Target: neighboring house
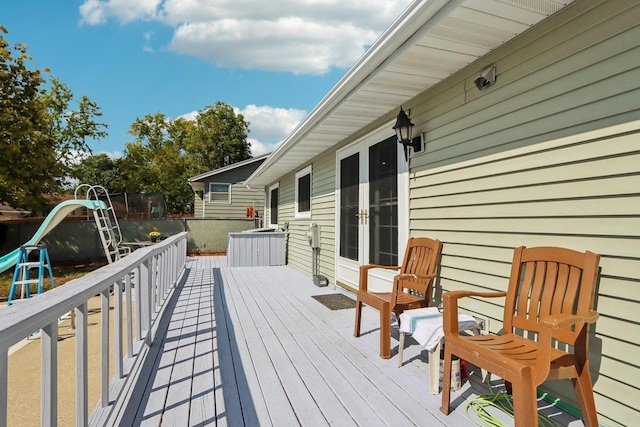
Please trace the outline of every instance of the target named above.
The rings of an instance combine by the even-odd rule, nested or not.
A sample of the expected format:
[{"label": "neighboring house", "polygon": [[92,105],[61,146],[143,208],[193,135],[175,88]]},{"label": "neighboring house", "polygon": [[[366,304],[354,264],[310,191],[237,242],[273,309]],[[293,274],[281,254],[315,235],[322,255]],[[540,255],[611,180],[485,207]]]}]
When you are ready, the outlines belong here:
[{"label": "neighboring house", "polygon": [[264,187],[250,188],[245,187],[244,182],[267,158],[268,154],[239,162],[190,178],[188,181],[195,194],[194,213],[194,218],[246,218],[250,207],[261,215],[264,209]]},{"label": "neighboring house", "polygon": [[[319,224],[321,239],[319,273],[328,277],[331,285],[352,291],[357,288],[358,266],[367,263],[395,264],[401,260],[408,236],[427,236],[444,241],[442,264],[437,290],[506,290],[514,246],[552,245],[600,253],[602,273],[595,307],[601,314],[590,338],[591,366],[600,421],[608,425],[635,425],[640,418],[637,403],[640,392],[640,177],[640,2],[592,0],[560,1],[546,0],[454,1],[414,1],[292,133],[245,183],[252,188],[264,186],[267,199],[266,224],[289,224],[288,264],[311,275],[311,252],[306,235],[311,222]],[[422,138],[419,150],[411,151],[407,162],[392,129],[401,105],[415,124],[414,135]],[[463,309],[486,320],[492,333],[501,330],[502,302],[466,299]],[[550,394],[577,407],[570,382],[548,382],[543,386]],[[479,91],[474,83],[483,71],[495,65],[496,83]]]},{"label": "neighboring house", "polygon": [[30,212],[19,208],[14,208],[8,205],[4,204],[0,204],[0,221],[5,221],[23,218],[29,216]]}]

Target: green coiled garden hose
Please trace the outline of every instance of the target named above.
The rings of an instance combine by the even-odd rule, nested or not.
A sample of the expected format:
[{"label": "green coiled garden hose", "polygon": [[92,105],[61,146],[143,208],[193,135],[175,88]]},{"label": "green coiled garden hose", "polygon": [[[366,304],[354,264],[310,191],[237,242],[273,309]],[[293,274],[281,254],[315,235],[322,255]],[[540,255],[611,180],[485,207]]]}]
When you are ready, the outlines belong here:
[{"label": "green coiled garden hose", "polygon": [[[507,393],[503,390],[497,392],[480,395],[469,401],[466,407],[467,415],[472,422],[478,426],[483,427],[508,427],[487,410],[492,407],[496,408],[508,414],[513,417],[514,413],[512,396]],[[557,423],[545,414],[538,412],[538,427],[558,427]],[[488,383],[490,391],[492,387]]]}]

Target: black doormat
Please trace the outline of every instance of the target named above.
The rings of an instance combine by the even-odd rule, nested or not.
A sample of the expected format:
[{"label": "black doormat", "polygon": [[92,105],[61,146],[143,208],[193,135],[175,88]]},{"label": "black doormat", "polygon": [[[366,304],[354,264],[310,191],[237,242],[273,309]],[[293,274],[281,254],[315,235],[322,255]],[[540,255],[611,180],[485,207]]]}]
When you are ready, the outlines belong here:
[{"label": "black doormat", "polygon": [[347,296],[338,293],[336,294],[316,295],[312,297],[325,306],[332,310],[348,309],[355,308],[355,301]]}]

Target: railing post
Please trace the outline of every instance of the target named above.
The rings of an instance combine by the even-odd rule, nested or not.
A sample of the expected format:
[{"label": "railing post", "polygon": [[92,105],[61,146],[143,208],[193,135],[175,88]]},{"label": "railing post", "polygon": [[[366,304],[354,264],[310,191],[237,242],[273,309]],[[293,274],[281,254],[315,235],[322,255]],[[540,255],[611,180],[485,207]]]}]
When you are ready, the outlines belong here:
[{"label": "railing post", "polygon": [[57,382],[58,362],[57,351],[58,329],[57,319],[52,323],[48,324],[41,329],[41,426],[57,426]]},{"label": "railing post", "polygon": [[131,277],[131,271],[125,277],[125,297],[126,325],[126,329],[127,349],[126,354],[127,358],[131,358],[133,355],[133,335],[132,306]]},{"label": "railing post", "polygon": [[144,310],[144,305],[143,292],[142,290],[144,282],[142,276],[142,266],[138,265],[136,268],[135,285],[134,289],[136,305],[135,308],[136,336],[136,341],[142,341],[142,334],[143,326],[142,322]]},{"label": "railing post", "polygon": [[167,268],[168,254],[167,250],[164,250],[161,256],[161,272],[162,278],[161,276],[162,290],[162,301],[164,301],[166,297],[168,290],[168,272]]},{"label": "railing post", "polygon": [[140,339],[143,338],[145,331],[149,330],[151,315],[151,292],[150,285],[151,281],[150,266],[150,258],[147,258],[139,267],[139,280],[135,287],[139,287],[140,299],[136,301],[140,306],[140,321],[138,324]]},{"label": "railing post", "polygon": [[7,416],[8,384],[8,350],[2,349],[0,352],[0,427],[7,427]]},{"label": "railing post", "polygon": [[87,302],[84,302],[75,309],[76,325],[76,419],[76,426],[81,427],[88,425],[88,350],[87,329],[88,325],[87,312]]},{"label": "railing post", "polygon": [[123,336],[123,319],[122,306],[123,284],[123,279],[121,278],[114,283],[114,353],[115,377],[120,380],[123,376],[123,354],[122,350]]},{"label": "railing post", "polygon": [[157,313],[162,304],[163,298],[163,288],[162,259],[163,253],[159,253],[156,257],[156,263],[155,267],[156,279],[155,283],[156,289],[156,297],[155,312]]},{"label": "railing post", "polygon": [[150,278],[149,282],[151,299],[150,306],[149,324],[152,325],[153,315],[157,310],[157,298],[158,300],[157,291],[157,255],[155,255],[150,258],[149,266],[150,268],[149,274]]},{"label": "railing post", "polygon": [[101,292],[101,402],[103,408],[109,405],[109,307],[109,288],[107,288]]}]

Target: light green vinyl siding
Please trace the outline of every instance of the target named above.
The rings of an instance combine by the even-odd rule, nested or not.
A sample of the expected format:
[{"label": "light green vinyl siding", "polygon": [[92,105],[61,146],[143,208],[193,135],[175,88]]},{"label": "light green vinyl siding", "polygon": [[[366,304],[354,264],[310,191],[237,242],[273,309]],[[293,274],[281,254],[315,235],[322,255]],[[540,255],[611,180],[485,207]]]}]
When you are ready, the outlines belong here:
[{"label": "light green vinyl siding", "polygon": [[[253,206],[262,217],[264,212],[265,202],[265,196],[264,189],[260,188],[248,189],[243,183],[261,163],[254,162],[245,165],[239,166],[197,181],[204,187],[204,192],[200,191],[194,193],[194,217],[199,218],[246,218],[247,208]],[[224,184],[231,184],[231,191],[230,202],[225,193],[221,199],[219,192],[211,197],[210,192],[212,182],[215,190],[220,191],[224,189]]]},{"label": "light green vinyl siding", "polygon": [[[558,246],[593,251],[602,255],[601,266],[602,270],[596,305],[601,316],[590,336],[590,359],[598,410],[607,424],[629,425],[640,416],[635,408],[639,394],[640,362],[632,356],[639,353],[640,329],[634,326],[640,323],[640,214],[640,122],[636,122],[634,133],[629,134],[627,128],[610,130],[613,134],[605,138],[588,134],[574,140],[536,144],[531,150],[518,149],[501,156],[490,156],[417,174],[411,185],[411,233],[439,238],[444,242],[440,286],[441,290],[501,291],[506,289],[513,249],[517,246]],[[488,320],[491,332],[496,333],[501,329],[502,300],[467,299],[462,304],[467,310]],[[575,395],[568,381],[553,381],[543,385],[552,394],[576,406]]]},{"label": "light green vinyl siding", "polygon": [[[636,403],[640,397],[640,331],[640,130],[640,82],[640,3],[632,1],[580,1],[414,100],[411,117],[417,132],[425,132],[426,151],[412,156],[410,172],[410,234],[438,238],[444,241],[440,290],[464,289],[480,291],[505,290],[514,247],[547,245],[594,251],[602,255],[602,274],[595,308],[602,314],[590,336],[590,362],[600,422],[610,425],[633,425],[640,417]],[[503,301],[470,299],[463,303],[467,310],[488,319],[491,332],[500,331]],[[472,82],[480,68],[494,62],[498,71],[497,84],[484,92],[477,91]],[[569,381],[546,382],[542,388],[576,407],[575,395]]]},{"label": "light green vinyl siding", "polygon": [[[335,152],[328,152],[314,159],[312,173],[311,219],[294,219],[294,197],[295,191],[294,180],[295,172],[285,176],[279,180],[279,228],[284,227],[285,222],[289,222],[289,233],[287,249],[287,259],[289,265],[309,275],[312,275],[312,251],[308,243],[306,235],[310,224],[314,222],[320,226],[321,242],[321,250],[319,256],[319,274],[327,276],[331,285],[335,285]],[[306,165],[298,169],[303,169]]]},{"label": "light green vinyl siding", "polygon": [[194,194],[194,217],[197,218],[202,218],[204,213],[203,208],[203,191],[195,191]]},{"label": "light green vinyl siding", "polygon": [[[601,315],[590,336],[590,362],[600,422],[607,425],[635,425],[640,416],[636,403],[640,400],[640,193],[640,2],[628,0],[578,0],[567,8],[402,106],[410,110],[415,134],[424,133],[426,150],[410,157],[410,235],[437,238],[444,242],[441,276],[435,291],[462,289],[486,291],[505,290],[514,247],[548,245],[595,251],[602,255],[602,273],[595,307]],[[313,160],[312,220],[293,220],[294,172],[280,179],[280,225],[290,222],[289,264],[309,274],[311,252],[304,233],[311,221],[322,225],[321,273],[335,280],[335,151],[391,118],[390,114],[355,132],[352,140],[336,141],[336,147]],[[463,303],[463,309],[488,319],[491,332],[501,330],[502,301],[469,299]],[[544,389],[576,407],[575,395],[568,380],[544,383]],[[472,83],[481,69],[495,63],[497,68],[497,84],[479,92]]]},{"label": "light green vinyl siding", "polygon": [[[261,188],[260,191],[251,190],[246,188],[242,182],[231,185],[231,203],[217,201],[214,203],[209,202],[210,198],[208,193],[209,187],[207,183],[207,191],[205,192],[204,205],[205,210],[204,215],[205,218],[246,218],[247,207],[252,206],[257,209],[261,216],[264,211],[264,193]],[[196,210],[196,216],[200,216]],[[215,181],[217,184],[221,181]],[[196,200],[199,198],[196,195]]]}]

